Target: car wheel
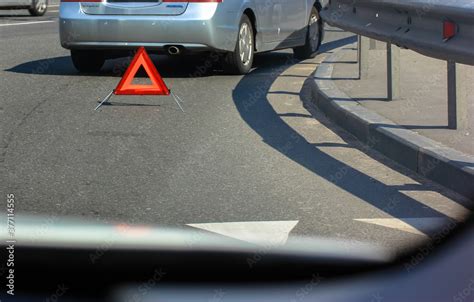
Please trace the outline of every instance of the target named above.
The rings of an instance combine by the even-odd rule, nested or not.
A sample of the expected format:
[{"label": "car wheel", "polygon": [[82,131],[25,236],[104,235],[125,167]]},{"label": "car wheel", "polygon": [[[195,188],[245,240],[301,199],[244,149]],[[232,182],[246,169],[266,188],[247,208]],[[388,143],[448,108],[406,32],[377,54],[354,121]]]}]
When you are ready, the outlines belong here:
[{"label": "car wheel", "polygon": [[308,26],[306,41],[305,45],[298,47],[294,48],[294,55],[296,59],[303,60],[311,58],[314,58],[318,51],[321,44],[322,34],[322,21],[316,8],[313,6],[311,13]]},{"label": "car wheel", "polygon": [[245,74],[249,72],[252,66],[254,58],[254,47],[255,43],[254,38],[254,33],[251,21],[250,20],[247,15],[243,15],[240,23],[238,37],[236,45],[234,52],[227,53],[224,59],[224,63],[225,71],[232,74]]},{"label": "car wheel", "polygon": [[41,16],[45,14],[47,10],[48,6],[48,0],[33,0],[32,5],[32,7],[28,9],[29,13],[33,16]]},{"label": "car wheel", "polygon": [[71,50],[71,57],[74,65],[76,69],[80,72],[98,72],[102,67],[105,62],[105,58],[103,52],[99,51],[89,50]]}]

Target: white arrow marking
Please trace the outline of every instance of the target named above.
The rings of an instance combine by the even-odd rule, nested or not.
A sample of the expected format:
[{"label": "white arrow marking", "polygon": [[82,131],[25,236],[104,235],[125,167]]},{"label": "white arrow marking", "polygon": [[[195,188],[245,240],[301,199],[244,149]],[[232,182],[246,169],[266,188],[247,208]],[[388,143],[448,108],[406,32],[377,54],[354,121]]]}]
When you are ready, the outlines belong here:
[{"label": "white arrow marking", "polygon": [[288,239],[289,234],[293,228],[297,225],[298,221],[257,221],[255,222],[237,222],[215,223],[192,224],[188,224],[188,226],[204,230],[226,236],[232,238],[260,245],[269,245],[273,246],[280,245],[284,245]]},{"label": "white arrow marking", "polygon": [[440,230],[443,226],[448,224],[451,220],[448,218],[442,218],[435,217],[431,218],[404,218],[400,219],[394,218],[368,219],[353,219],[358,221],[382,226],[395,229],[402,231],[424,236],[426,236]]}]

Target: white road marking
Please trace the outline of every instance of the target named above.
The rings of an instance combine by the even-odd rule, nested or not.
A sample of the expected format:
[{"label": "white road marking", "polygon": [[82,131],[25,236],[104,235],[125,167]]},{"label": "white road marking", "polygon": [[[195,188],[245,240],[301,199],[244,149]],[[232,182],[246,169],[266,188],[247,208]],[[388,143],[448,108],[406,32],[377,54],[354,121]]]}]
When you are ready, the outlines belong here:
[{"label": "white road marking", "polygon": [[433,218],[404,218],[400,219],[394,218],[368,219],[354,219],[354,220],[366,223],[373,224],[406,232],[423,236],[428,236],[428,234],[432,234],[437,231],[441,230],[445,225],[449,224],[451,220],[448,218],[431,217]]},{"label": "white road marking", "polygon": [[48,10],[48,12],[59,12],[59,10]]},{"label": "white road marking", "polygon": [[52,4],[48,5],[48,7],[58,7],[61,5],[57,4]]},{"label": "white road marking", "polygon": [[27,22],[11,23],[4,24],[0,24],[0,27],[7,26],[25,25],[35,24],[46,23],[52,23],[57,21],[53,21],[47,20],[49,21],[39,21]]},{"label": "white road marking", "polygon": [[253,222],[237,222],[215,223],[189,224],[187,225],[189,226],[215,233],[243,241],[265,246],[275,246],[284,245],[288,239],[289,234],[293,228],[297,225],[298,221],[257,221]]}]

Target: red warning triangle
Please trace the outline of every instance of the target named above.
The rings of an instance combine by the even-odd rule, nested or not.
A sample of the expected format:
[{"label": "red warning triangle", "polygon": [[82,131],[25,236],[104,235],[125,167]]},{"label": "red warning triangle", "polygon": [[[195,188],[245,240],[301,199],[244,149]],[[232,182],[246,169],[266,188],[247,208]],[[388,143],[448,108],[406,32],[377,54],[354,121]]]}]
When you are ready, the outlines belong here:
[{"label": "red warning triangle", "polygon": [[[140,47],[117,87],[114,92],[115,95],[170,95],[170,91],[166,85],[147,53],[144,47]],[[132,84],[137,72],[142,65],[151,81],[152,85],[142,85]]]}]

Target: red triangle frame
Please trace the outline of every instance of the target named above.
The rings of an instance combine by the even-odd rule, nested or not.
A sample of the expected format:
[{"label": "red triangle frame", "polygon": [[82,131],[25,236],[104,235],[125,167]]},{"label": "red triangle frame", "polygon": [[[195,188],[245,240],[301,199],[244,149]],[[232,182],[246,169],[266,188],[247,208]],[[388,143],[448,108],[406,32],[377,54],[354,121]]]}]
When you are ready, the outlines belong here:
[{"label": "red triangle frame", "polygon": [[[170,91],[164,82],[161,76],[148,55],[144,47],[140,47],[127,70],[118,85],[114,91],[114,95],[170,95]],[[141,66],[143,66],[152,83],[151,85],[142,85],[132,84],[137,72]]]}]

